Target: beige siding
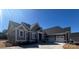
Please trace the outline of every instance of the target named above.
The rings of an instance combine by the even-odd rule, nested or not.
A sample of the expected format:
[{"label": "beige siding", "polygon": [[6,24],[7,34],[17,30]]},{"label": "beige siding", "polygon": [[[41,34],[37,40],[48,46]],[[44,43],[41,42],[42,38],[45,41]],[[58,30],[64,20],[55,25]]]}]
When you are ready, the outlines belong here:
[{"label": "beige siding", "polygon": [[[16,37],[17,35],[17,40],[15,41],[20,42],[25,42],[29,39],[26,39],[26,32],[29,32],[25,30],[27,29],[22,28],[24,27],[22,26],[17,29],[17,33]],[[21,37],[19,35],[20,33],[19,32],[20,30],[23,31],[23,35],[25,36]]]},{"label": "beige siding", "polygon": [[8,38],[9,42],[14,43],[15,43],[15,31],[10,32],[12,31],[10,31],[8,34]]}]

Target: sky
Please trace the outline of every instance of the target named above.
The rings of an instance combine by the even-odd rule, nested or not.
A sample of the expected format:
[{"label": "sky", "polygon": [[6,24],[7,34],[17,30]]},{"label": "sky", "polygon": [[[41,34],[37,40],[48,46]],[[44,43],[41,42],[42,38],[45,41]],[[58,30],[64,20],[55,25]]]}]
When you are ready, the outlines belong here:
[{"label": "sky", "polygon": [[3,9],[1,10],[0,11],[0,31],[4,31],[3,30],[8,28],[9,20],[19,23],[24,22],[32,25],[32,24],[36,23],[40,23],[38,24],[44,29],[56,26],[65,27],[71,27],[71,31],[74,32],[79,32],[79,10],[77,9]]}]

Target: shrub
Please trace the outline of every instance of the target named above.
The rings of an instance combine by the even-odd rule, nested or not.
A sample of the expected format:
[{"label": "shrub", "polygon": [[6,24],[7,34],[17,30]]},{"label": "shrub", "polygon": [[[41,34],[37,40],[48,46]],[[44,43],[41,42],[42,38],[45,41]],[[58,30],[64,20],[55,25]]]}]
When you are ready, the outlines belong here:
[{"label": "shrub", "polygon": [[66,44],[62,47],[65,49],[79,49],[79,46],[74,44]]}]

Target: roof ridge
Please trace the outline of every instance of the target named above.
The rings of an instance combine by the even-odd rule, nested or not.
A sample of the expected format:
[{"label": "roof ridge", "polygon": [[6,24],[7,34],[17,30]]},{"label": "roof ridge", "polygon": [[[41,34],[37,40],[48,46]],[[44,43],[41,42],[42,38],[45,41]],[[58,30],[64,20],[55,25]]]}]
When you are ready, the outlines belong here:
[{"label": "roof ridge", "polygon": [[50,29],[59,28],[64,29],[62,27],[58,26],[53,26],[55,27],[51,27],[44,30],[46,30]]}]

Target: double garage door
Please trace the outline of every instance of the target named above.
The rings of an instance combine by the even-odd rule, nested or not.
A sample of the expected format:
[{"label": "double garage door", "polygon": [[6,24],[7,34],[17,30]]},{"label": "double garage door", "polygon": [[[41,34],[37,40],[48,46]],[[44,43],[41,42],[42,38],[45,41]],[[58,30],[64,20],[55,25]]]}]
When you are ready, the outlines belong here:
[{"label": "double garage door", "polygon": [[56,42],[64,43],[64,36],[56,36]]}]

